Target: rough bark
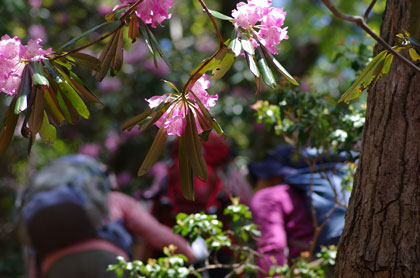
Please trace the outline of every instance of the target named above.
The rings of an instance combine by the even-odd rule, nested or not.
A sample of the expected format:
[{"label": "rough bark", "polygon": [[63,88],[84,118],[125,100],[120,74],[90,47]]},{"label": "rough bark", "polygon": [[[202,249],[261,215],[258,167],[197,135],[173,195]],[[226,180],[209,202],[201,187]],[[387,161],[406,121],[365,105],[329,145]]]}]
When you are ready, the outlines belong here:
[{"label": "rough bark", "polygon": [[[393,64],[388,75],[383,76],[374,88],[369,92],[361,155],[347,214],[345,227],[339,245],[335,277],[420,277],[420,76],[407,66],[394,58]],[[392,45],[396,34],[405,29],[411,31],[418,39],[420,24],[420,9],[419,0],[404,1],[388,0],[381,29],[381,36]],[[380,50],[378,46],[376,53]]]}]

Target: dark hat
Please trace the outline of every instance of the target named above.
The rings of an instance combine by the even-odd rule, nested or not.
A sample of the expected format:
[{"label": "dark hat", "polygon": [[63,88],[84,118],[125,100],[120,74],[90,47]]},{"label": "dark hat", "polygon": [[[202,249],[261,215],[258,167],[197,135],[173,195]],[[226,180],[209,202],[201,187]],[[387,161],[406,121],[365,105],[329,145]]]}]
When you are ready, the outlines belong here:
[{"label": "dark hat", "polygon": [[287,145],[280,145],[274,149],[267,152],[266,157],[263,161],[250,163],[248,166],[249,171],[252,177],[256,179],[263,179],[294,174],[296,173],[298,166],[293,161],[293,157],[295,153],[295,148]]}]

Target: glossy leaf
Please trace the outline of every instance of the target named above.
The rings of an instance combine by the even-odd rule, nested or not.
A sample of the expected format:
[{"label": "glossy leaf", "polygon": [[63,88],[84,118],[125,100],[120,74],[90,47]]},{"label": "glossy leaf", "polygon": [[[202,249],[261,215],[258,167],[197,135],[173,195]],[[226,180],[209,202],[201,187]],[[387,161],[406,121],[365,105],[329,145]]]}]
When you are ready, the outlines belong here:
[{"label": "glossy leaf", "polygon": [[49,86],[49,82],[46,76],[46,73],[42,64],[40,63],[42,62],[34,61],[36,62],[31,62],[30,65],[33,71],[32,77],[32,81],[34,86]]},{"label": "glossy leaf", "polygon": [[54,93],[51,88],[49,88],[44,90],[43,96],[44,98],[44,103],[46,108],[50,114],[55,123],[59,126],[61,125],[61,124],[65,119],[63,114],[58,103]]},{"label": "glossy leaf", "polygon": [[169,67],[171,67],[169,61],[161,48],[159,43],[149,28],[144,22],[140,20],[139,23],[139,28],[142,35],[145,41],[148,46],[150,53],[153,55],[155,63],[155,67],[157,67],[156,55],[159,54],[160,56],[168,66]]},{"label": "glossy leaf", "polygon": [[300,84],[295,80],[291,74],[287,72],[287,71],[275,58],[266,48],[262,46],[263,53],[264,55],[277,70],[291,83],[296,86]]},{"label": "glossy leaf", "polygon": [[179,142],[178,157],[179,162],[180,180],[181,189],[184,196],[187,200],[194,200],[195,196],[193,180],[193,172],[191,168],[190,162],[188,158],[188,151],[186,144],[186,134],[185,132],[180,138]]},{"label": "glossy leaf", "polygon": [[5,119],[0,131],[0,155],[4,154],[7,148],[10,144],[12,140],[19,116],[19,115],[15,114],[14,111],[16,105],[17,99],[17,97],[14,97],[6,113]]},{"label": "glossy leaf", "polygon": [[254,55],[255,54],[255,50],[250,40],[248,39],[242,38],[241,41],[241,45],[243,50],[247,53],[251,55]]},{"label": "glossy leaf", "polygon": [[150,115],[151,117],[149,120],[145,121],[142,124],[140,130],[142,131],[146,129],[152,125],[158,120],[159,120],[166,111],[172,104],[174,102],[170,102],[166,103],[163,103],[154,109],[153,113]]},{"label": "glossy leaf", "polygon": [[254,56],[247,53],[245,53],[247,60],[248,66],[252,74],[256,77],[260,77],[260,72],[256,63],[254,59]]},{"label": "glossy leaf", "polygon": [[77,112],[79,115],[86,119],[88,119],[90,115],[90,113],[88,109],[83,101],[73,88],[66,82],[64,82],[58,85],[61,91],[68,99],[73,107]]},{"label": "glossy leaf", "polygon": [[212,16],[222,20],[233,20],[233,18],[223,14],[217,11],[213,10],[209,10]]},{"label": "glossy leaf", "polygon": [[387,54],[387,50],[384,50],[372,59],[371,61],[361,73],[357,79],[351,86],[340,98],[338,102],[348,102],[353,99],[359,97],[364,89],[369,85],[373,78],[374,71],[381,65]]},{"label": "glossy leaf", "polygon": [[61,111],[66,121],[72,124],[74,124],[74,123],[71,116],[70,112],[65,101],[64,100],[62,93],[60,91],[56,91],[56,96],[57,102],[59,105]]},{"label": "glossy leaf", "polygon": [[48,117],[45,111],[44,110],[44,114],[42,123],[41,127],[39,131],[40,136],[44,143],[51,144],[52,144],[55,142],[56,138],[56,128],[52,125],[49,122]]},{"label": "glossy leaf", "polygon": [[265,57],[260,47],[257,50],[257,62],[259,71],[261,72],[262,78],[265,84],[274,89],[276,85],[276,81],[272,71],[270,67],[269,67]]},{"label": "glossy leaf", "polygon": [[70,79],[71,85],[76,91],[80,95],[88,101],[91,102],[98,103],[103,105],[103,104],[96,95],[92,92],[86,87],[82,85],[78,82],[72,79]]},{"label": "glossy leaf", "polygon": [[15,104],[14,113],[18,114],[27,109],[29,100],[31,94],[32,86],[32,81],[29,69],[29,65],[26,65],[22,73],[21,80],[21,82],[18,89],[16,105]]},{"label": "glossy leaf", "polygon": [[138,171],[138,176],[141,176],[147,173],[159,158],[166,144],[167,139],[166,130],[162,125],[159,129],[151,146],[139,170]]},{"label": "glossy leaf", "polygon": [[60,74],[55,67],[54,63],[49,63],[51,62],[47,60],[43,61],[43,62],[47,70],[48,75],[49,74],[53,81],[57,82],[55,83],[59,83],[63,82],[63,78]]}]

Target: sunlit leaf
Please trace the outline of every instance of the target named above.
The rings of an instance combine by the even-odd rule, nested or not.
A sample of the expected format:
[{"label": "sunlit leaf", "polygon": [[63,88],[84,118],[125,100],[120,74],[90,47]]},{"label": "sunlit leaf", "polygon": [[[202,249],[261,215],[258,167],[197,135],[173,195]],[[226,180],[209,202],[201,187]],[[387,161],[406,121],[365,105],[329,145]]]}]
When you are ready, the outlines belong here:
[{"label": "sunlit leaf", "polygon": [[46,74],[44,68],[41,63],[42,62],[34,61],[36,62],[31,62],[30,64],[33,71],[32,77],[32,81],[34,86],[38,85],[39,86],[49,86],[49,82],[46,76]]},{"label": "sunlit leaf", "polygon": [[241,41],[241,45],[243,50],[247,53],[254,56],[255,52],[254,48],[250,40],[248,39],[242,38]]},{"label": "sunlit leaf", "polygon": [[21,80],[21,82],[19,86],[17,96],[17,100],[15,105],[14,114],[18,114],[27,109],[29,100],[31,94],[32,88],[32,81],[29,69],[29,65],[26,65],[22,73]]},{"label": "sunlit leaf", "polygon": [[357,79],[347,91],[340,97],[339,102],[348,102],[353,99],[359,97],[364,89],[369,85],[373,78],[373,74],[376,69],[381,63],[385,58],[388,52],[386,49],[372,59],[371,61],[365,68]]},{"label": "sunlit leaf", "polygon": [[218,80],[223,77],[226,73],[231,67],[235,59],[234,53],[229,49],[228,49],[225,45],[219,55],[216,55],[214,64],[213,64],[211,68],[212,70],[212,80]]},{"label": "sunlit leaf", "polygon": [[415,62],[419,60],[420,60],[420,56],[415,49],[411,48],[409,48],[409,52],[411,59]]},{"label": "sunlit leaf", "polygon": [[102,81],[108,72],[108,71],[115,56],[118,44],[118,40],[122,28],[117,31],[117,32],[113,34],[111,38],[107,43],[102,51],[100,56],[99,59],[101,62],[101,66],[100,70],[96,73],[95,77],[98,81]]},{"label": "sunlit leaf", "polygon": [[213,10],[209,10],[212,16],[213,16],[219,19],[224,20],[233,20],[233,18],[223,14],[217,11]]},{"label": "sunlit leaf", "polygon": [[39,131],[40,136],[44,143],[51,144],[52,144],[55,142],[56,138],[56,128],[52,125],[49,122],[48,117],[45,111],[44,110],[44,114],[42,123],[41,127]]},{"label": "sunlit leaf", "polygon": [[245,53],[247,60],[248,66],[252,74],[257,77],[260,77],[260,72],[256,63],[254,59],[254,56],[249,54],[250,53]]},{"label": "sunlit leaf", "polygon": [[51,87],[49,88],[44,90],[44,94],[43,95],[44,99],[44,103],[47,109],[55,123],[59,126],[61,125],[61,124],[65,119],[63,114],[58,103],[54,93]]},{"label": "sunlit leaf", "polygon": [[261,72],[262,78],[265,84],[272,88],[275,88],[276,84],[276,81],[272,71],[271,70],[260,48],[258,48],[257,51],[257,62],[259,71]]}]

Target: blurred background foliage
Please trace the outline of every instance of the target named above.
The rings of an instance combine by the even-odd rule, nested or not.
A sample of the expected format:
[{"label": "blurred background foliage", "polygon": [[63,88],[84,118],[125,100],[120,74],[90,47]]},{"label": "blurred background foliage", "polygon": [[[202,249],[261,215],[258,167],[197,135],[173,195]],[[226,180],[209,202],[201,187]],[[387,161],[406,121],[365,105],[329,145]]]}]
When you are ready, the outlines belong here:
[{"label": "blurred background foliage", "polygon": [[[234,151],[235,163],[246,173],[246,165],[250,161],[262,158],[265,151],[285,141],[297,145],[317,147],[326,150],[357,150],[364,119],[364,97],[351,104],[337,104],[338,97],[345,91],[372,54],[373,42],[357,27],[334,18],[319,0],[273,0],[274,6],[284,6],[288,14],[285,23],[289,31],[289,40],[281,42],[278,59],[288,71],[299,79],[300,87],[285,84],[273,90],[265,88],[261,94],[255,95],[256,85],[244,58],[237,59],[228,74],[221,81],[213,82],[209,92],[219,94],[219,100],[212,112],[221,125]],[[217,50],[218,44],[210,22],[196,0],[175,0],[171,20],[163,22],[163,26],[152,29],[172,64],[169,70],[161,60],[157,70],[142,38],[133,44],[129,40],[125,41],[125,61],[122,71],[114,77],[108,77],[98,84],[90,72],[83,68],[76,69],[89,87],[100,97],[104,105],[90,104],[91,118],[80,122],[74,126],[66,124],[58,129],[58,140],[52,145],[47,145],[37,140],[29,157],[27,153],[27,141],[17,132],[10,147],[0,161],[0,277],[15,277],[24,273],[17,245],[12,239],[14,204],[17,195],[26,185],[32,173],[52,159],[68,153],[81,152],[93,154],[109,165],[117,174],[122,190],[135,195],[150,184],[151,177],[136,178],[136,173],[156,133],[156,127],[140,133],[135,130],[131,132],[121,132],[121,124],[147,107],[146,98],[167,92],[171,89],[159,80],[166,79],[181,87],[187,81],[189,74],[201,61]],[[67,41],[94,26],[104,22],[104,17],[119,0],[3,0],[0,10],[0,35],[20,36],[25,44],[29,38],[42,38],[44,46],[56,50]],[[371,1],[347,0],[336,4],[343,12],[361,15]],[[226,0],[208,1],[209,8],[229,15],[239,1]],[[369,25],[378,32],[385,4],[381,0],[374,8],[369,20]],[[80,46],[98,38],[108,30],[102,28],[81,39],[74,47]],[[229,22],[217,20],[224,38],[228,39],[233,28]],[[10,98],[3,94],[0,98],[0,116],[2,119]],[[105,43],[101,43],[85,50],[98,56]],[[168,150],[161,159],[170,159]]]}]

